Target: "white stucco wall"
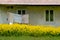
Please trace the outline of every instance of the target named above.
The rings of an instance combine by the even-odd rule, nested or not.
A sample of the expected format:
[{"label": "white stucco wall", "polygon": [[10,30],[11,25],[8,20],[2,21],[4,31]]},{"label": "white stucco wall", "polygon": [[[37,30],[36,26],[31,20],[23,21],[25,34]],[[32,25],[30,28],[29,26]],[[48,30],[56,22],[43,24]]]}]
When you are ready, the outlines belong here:
[{"label": "white stucco wall", "polygon": [[30,11],[28,11],[29,15],[29,23],[37,25],[41,24],[45,24],[43,23],[44,21],[44,12],[41,12],[44,10],[42,10],[38,7],[31,7],[30,9],[30,6],[28,10]]},{"label": "white stucco wall", "polygon": [[4,6],[0,6],[0,23],[7,23],[7,10]]},{"label": "white stucco wall", "polygon": [[60,25],[60,7],[57,8],[57,6],[54,13],[55,13],[55,25]]},{"label": "white stucco wall", "polygon": [[[8,11],[14,13],[18,14],[17,13],[17,10],[24,9],[26,10],[26,14],[29,14],[29,24],[40,25],[60,25],[60,6],[14,6],[14,8],[12,9],[8,9],[6,8],[7,6],[4,7],[3,5],[1,8],[0,6],[0,23],[8,23],[7,19],[8,15],[7,13]],[[53,10],[54,12],[54,21],[52,22],[46,22],[45,19],[45,10]]]},{"label": "white stucco wall", "polygon": [[[60,6],[39,6],[41,7],[38,6],[36,7],[28,7],[28,12],[30,16],[29,17],[29,22],[30,24],[39,25],[52,25],[59,26],[60,24]],[[54,12],[54,21],[52,22],[46,22],[45,19],[45,10],[53,10]]]}]

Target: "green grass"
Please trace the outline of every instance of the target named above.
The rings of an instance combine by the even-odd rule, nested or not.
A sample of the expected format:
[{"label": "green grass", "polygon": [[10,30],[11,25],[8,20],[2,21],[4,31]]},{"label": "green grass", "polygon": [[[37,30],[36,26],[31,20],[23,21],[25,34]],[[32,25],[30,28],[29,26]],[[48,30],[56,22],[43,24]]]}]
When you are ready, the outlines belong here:
[{"label": "green grass", "polygon": [[26,36],[9,36],[11,37],[7,36],[0,36],[0,40],[60,40],[60,36],[42,36],[38,37]]}]

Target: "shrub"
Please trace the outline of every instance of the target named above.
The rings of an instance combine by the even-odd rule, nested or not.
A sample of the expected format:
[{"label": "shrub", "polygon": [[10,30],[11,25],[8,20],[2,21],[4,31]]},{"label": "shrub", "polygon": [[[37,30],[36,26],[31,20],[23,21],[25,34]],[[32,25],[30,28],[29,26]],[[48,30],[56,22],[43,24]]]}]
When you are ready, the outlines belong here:
[{"label": "shrub", "polygon": [[48,35],[60,35],[60,27],[49,26],[39,25],[41,26],[37,25],[33,25],[21,24],[10,24],[12,25],[6,24],[0,24],[0,37],[1,35],[4,36],[13,36],[11,35],[16,36],[26,35],[35,36]]}]

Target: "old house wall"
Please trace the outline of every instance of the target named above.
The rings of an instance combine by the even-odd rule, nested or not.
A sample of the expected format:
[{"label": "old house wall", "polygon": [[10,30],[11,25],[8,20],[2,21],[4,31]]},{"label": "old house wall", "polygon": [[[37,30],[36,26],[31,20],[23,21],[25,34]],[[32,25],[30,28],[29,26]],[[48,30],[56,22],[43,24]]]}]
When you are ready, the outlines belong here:
[{"label": "old house wall", "polygon": [[[22,9],[26,10],[26,14],[29,14],[29,19],[28,17],[29,21],[29,24],[38,25],[60,25],[60,6],[13,6],[13,9],[9,8],[6,7],[8,6],[3,7],[5,6],[0,6],[0,23],[8,23],[8,19],[7,21],[8,16],[8,12],[10,12],[16,14],[18,13],[18,10],[24,10]],[[45,13],[46,10],[53,10],[54,12],[54,21],[52,22],[46,22],[45,18],[46,20]]]}]

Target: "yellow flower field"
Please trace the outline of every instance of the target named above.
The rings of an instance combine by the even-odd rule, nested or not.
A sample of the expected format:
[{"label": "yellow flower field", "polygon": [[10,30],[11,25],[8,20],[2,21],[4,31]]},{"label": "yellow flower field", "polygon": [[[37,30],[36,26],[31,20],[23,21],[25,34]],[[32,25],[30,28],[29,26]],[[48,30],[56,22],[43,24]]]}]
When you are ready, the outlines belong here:
[{"label": "yellow flower field", "polygon": [[10,24],[12,25],[6,24],[0,24],[0,35],[4,35],[8,36],[13,35],[29,35],[34,36],[47,35],[60,35],[60,27],[49,26],[39,25],[32,25],[20,24]]}]

